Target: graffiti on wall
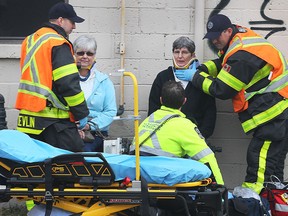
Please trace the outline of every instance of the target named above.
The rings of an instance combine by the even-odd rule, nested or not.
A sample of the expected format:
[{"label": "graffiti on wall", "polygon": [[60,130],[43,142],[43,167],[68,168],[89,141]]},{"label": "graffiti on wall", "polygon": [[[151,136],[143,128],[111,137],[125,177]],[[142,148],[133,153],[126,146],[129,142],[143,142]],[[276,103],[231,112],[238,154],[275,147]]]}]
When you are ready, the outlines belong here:
[{"label": "graffiti on wall", "polygon": [[[271,35],[281,31],[285,31],[287,27],[283,27],[284,21],[279,19],[274,19],[269,17],[265,14],[265,10],[270,0],[263,0],[263,2],[260,8],[260,14],[263,19],[264,20],[258,21],[249,21],[250,28],[257,31],[258,30],[265,31],[269,32],[264,36],[266,39]],[[216,14],[220,13],[225,7],[229,4],[230,0],[221,0],[219,3],[213,10],[209,16],[209,18]],[[209,42],[209,46],[213,51],[217,52],[217,50],[213,46],[211,42]],[[265,25],[270,25],[266,27],[265,26]]]},{"label": "graffiti on wall", "polygon": [[[265,37],[266,39],[273,34],[277,32],[284,31],[287,29],[285,27],[281,27],[281,25],[285,24],[283,20],[275,19],[268,17],[265,13],[265,9],[270,0],[264,0],[262,5],[260,9],[260,13],[264,21],[250,21],[249,24],[253,27],[250,28],[253,30],[259,30],[268,31],[268,32]],[[253,25],[268,25],[266,24],[273,25],[277,25],[274,27],[256,27],[252,26]],[[277,26],[278,25],[280,26]]]}]

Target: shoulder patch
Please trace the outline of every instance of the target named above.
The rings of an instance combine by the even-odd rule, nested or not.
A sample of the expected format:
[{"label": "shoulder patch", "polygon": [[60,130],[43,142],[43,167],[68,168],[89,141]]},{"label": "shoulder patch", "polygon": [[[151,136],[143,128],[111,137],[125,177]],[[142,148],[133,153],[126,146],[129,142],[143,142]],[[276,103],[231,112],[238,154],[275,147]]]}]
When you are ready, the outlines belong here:
[{"label": "shoulder patch", "polygon": [[199,127],[195,127],[194,129],[201,139],[205,139],[198,128]]},{"label": "shoulder patch", "polygon": [[231,66],[227,64],[225,64],[222,69],[225,71],[229,73],[231,69]]}]

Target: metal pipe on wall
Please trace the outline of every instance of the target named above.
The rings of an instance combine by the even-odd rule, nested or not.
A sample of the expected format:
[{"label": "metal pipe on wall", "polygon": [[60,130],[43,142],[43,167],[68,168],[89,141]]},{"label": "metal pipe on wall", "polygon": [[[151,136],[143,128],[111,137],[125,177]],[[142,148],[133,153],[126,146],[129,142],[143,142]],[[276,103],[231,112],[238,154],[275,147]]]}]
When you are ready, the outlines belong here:
[{"label": "metal pipe on wall", "polygon": [[204,59],[204,44],[203,39],[204,35],[205,23],[204,24],[205,16],[205,1],[203,0],[195,0],[195,7],[194,12],[195,10],[194,27],[194,40],[196,47],[196,51],[197,59],[202,63]]},{"label": "metal pipe on wall", "polygon": [[[125,71],[124,67],[125,63],[125,15],[125,0],[121,0],[121,39],[119,46],[120,54],[120,69],[121,71]],[[121,76],[120,81],[120,98],[119,107],[117,112],[117,116],[119,116],[123,114],[124,112],[124,76]]]}]

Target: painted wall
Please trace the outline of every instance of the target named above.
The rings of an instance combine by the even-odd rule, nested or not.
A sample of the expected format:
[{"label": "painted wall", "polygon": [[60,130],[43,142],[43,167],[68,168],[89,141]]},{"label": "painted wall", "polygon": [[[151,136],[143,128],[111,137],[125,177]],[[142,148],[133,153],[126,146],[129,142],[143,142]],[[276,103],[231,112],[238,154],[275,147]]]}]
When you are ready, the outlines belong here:
[{"label": "painted wall", "polygon": [[[268,39],[287,56],[288,39],[287,34],[288,2],[283,0],[272,0],[265,7],[264,0],[221,1],[217,0],[206,0],[204,4],[205,10],[194,8],[199,6],[195,0],[126,0],[125,17],[125,55],[124,68],[134,73],[138,81],[139,93],[139,107],[142,120],[146,117],[150,87],[157,73],[171,65],[171,50],[172,42],[179,36],[186,35],[194,39],[197,32],[205,32],[205,25],[210,14],[215,13],[218,8],[222,13],[228,15],[234,23],[254,28],[265,28],[257,31],[264,36],[269,36]],[[112,79],[116,88],[118,104],[119,104],[120,92],[119,84],[120,76],[115,76],[120,68],[120,53],[121,27],[120,23],[121,13],[121,0],[70,0],[70,4],[74,5],[78,14],[86,19],[85,23],[77,24],[76,30],[71,34],[70,39],[72,41],[81,34],[88,33],[94,36],[98,42],[97,59],[98,68],[108,74],[112,74]],[[244,180],[246,165],[246,151],[250,137],[243,133],[237,117],[233,112],[230,100],[226,101],[217,100],[218,111],[216,128],[214,134],[209,141],[214,145],[222,147],[223,151],[216,154],[227,185],[230,188],[240,184]],[[15,129],[18,111],[13,108],[20,76],[19,64],[20,44],[0,44],[0,92],[5,98],[5,104],[9,129]],[[111,128],[111,137],[133,137],[133,120],[119,120],[114,122]],[[125,110],[123,118],[133,114],[133,85],[129,77],[124,77],[125,86],[124,91]],[[203,42],[203,50],[195,50],[204,61],[216,56],[205,41],[200,40],[196,46],[200,47]],[[195,11],[204,13],[205,19],[197,20]],[[288,179],[288,166],[286,165],[285,175]],[[274,34],[268,35],[273,28],[276,32]],[[196,22],[200,27],[195,29]],[[256,21],[263,21],[263,24]]]}]

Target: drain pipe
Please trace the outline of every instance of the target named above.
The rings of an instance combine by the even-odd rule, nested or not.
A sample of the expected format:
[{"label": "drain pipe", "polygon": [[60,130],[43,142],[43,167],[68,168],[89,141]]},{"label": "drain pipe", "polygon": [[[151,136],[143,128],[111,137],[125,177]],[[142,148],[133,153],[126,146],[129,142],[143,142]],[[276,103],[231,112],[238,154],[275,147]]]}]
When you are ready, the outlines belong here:
[{"label": "drain pipe", "polygon": [[194,30],[194,38],[196,46],[197,59],[198,59],[200,63],[202,63],[204,59],[204,44],[203,39],[204,35],[205,23],[204,25],[205,17],[204,19],[205,11],[205,1],[203,0],[195,0],[195,9]]},{"label": "drain pipe", "polygon": [[[119,47],[120,53],[120,67],[121,69],[119,71],[125,72],[124,66],[125,64],[125,0],[121,0],[121,39]],[[119,116],[123,114],[124,112],[124,78],[123,74],[120,78],[120,98],[119,107],[117,112],[117,116]]]}]

